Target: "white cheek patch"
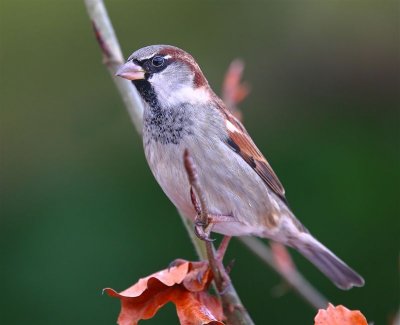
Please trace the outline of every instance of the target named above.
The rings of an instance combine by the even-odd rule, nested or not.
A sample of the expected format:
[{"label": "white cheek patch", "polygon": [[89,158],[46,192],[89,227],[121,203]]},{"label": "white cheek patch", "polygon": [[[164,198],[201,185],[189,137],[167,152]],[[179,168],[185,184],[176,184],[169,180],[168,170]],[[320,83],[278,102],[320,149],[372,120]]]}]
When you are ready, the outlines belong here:
[{"label": "white cheek patch", "polygon": [[163,105],[173,107],[178,105],[182,103],[189,103],[194,105],[203,104],[209,100],[209,93],[205,89],[199,88],[195,89],[190,86],[178,87],[175,83],[171,82],[167,83],[163,78],[159,78],[155,74],[151,81],[158,95],[159,101],[163,103]]},{"label": "white cheek patch", "polygon": [[175,94],[176,98],[182,102],[202,103],[208,100],[209,100],[209,93],[203,88],[183,87],[179,89],[175,92]]}]

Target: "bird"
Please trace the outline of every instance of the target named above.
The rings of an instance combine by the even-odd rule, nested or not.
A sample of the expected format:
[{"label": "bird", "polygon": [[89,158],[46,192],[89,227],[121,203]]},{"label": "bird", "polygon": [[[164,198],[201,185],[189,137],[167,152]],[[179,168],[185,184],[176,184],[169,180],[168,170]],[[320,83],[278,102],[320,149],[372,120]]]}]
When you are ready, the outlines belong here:
[{"label": "bird", "polygon": [[151,45],[136,50],[118,70],[116,75],[131,81],[136,88],[144,105],[142,137],[145,155],[152,173],[166,195],[185,217],[195,220],[197,214],[191,197],[190,186],[183,159],[185,151],[189,152],[192,160],[196,167],[198,180],[208,207],[208,213],[215,219],[211,231],[228,236],[255,236],[272,240],[295,249],[311,262],[339,288],[344,290],[364,286],[364,279],[315,238],[295,216],[288,204],[284,188],[268,162],[256,145],[243,125],[229,110],[224,103],[213,91],[195,59],[188,53],[181,49],[170,45]]}]

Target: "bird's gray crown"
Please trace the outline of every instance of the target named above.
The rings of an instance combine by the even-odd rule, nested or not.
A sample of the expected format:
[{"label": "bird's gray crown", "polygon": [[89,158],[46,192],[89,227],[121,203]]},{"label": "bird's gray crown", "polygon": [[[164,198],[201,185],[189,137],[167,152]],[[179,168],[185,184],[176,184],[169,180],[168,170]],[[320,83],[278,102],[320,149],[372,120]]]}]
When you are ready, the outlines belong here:
[{"label": "bird's gray crown", "polygon": [[134,52],[128,59],[128,61],[131,60],[138,60],[140,61],[152,58],[154,56],[157,54],[163,56],[170,55],[174,57],[186,57],[194,61],[190,54],[177,47],[169,45],[151,45],[142,48]]}]

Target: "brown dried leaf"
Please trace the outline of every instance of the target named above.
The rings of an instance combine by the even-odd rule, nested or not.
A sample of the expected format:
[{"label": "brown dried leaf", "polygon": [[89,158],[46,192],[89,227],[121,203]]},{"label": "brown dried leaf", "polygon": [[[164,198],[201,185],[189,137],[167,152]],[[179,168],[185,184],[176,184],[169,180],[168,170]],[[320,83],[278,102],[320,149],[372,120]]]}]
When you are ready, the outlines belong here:
[{"label": "brown dried leaf", "polygon": [[182,260],[178,260],[173,267],[163,270],[141,279],[135,284],[129,288],[119,293],[110,288],[103,290],[111,296],[121,299],[121,310],[118,320],[118,325],[129,325],[136,324],[139,320],[152,318],[160,308],[169,302],[173,302],[176,306],[179,319],[181,324],[190,325],[215,324],[224,324],[220,321],[223,317],[222,308],[220,303],[217,298],[208,294],[207,290],[212,278],[211,273],[207,262],[190,262]]},{"label": "brown dried leaf", "polygon": [[314,320],[316,325],[368,325],[367,321],[363,314],[359,310],[352,311],[341,305],[335,307],[331,303],[326,310],[320,309]]},{"label": "brown dried leaf", "polygon": [[240,120],[242,120],[242,115],[237,106],[238,104],[246,98],[250,91],[250,86],[246,83],[241,81],[242,76],[244,68],[244,64],[242,60],[236,59],[230,65],[225,75],[224,81],[222,87],[222,99],[226,105],[229,110]]},{"label": "brown dried leaf", "polygon": [[185,325],[201,325],[206,324],[219,325],[224,324],[219,320],[223,319],[222,307],[217,297],[209,295],[206,291],[196,292],[191,292],[180,288],[175,291],[172,300],[176,306],[180,324]]}]

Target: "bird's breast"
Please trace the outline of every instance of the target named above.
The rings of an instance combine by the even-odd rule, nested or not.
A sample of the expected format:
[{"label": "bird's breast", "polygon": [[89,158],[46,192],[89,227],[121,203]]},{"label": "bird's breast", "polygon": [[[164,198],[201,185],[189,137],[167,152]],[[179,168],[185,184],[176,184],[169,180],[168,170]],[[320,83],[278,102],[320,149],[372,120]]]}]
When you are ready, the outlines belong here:
[{"label": "bird's breast", "polygon": [[144,116],[144,138],[145,144],[152,142],[160,143],[165,145],[169,144],[178,145],[184,137],[193,134],[192,125],[193,127],[193,121],[188,111],[185,107],[178,107],[174,109],[162,109],[157,107],[146,110]]},{"label": "bird's breast", "polygon": [[194,211],[192,206],[190,203],[190,197],[189,195],[190,187],[184,167],[183,157],[185,148],[184,141],[185,136],[179,139],[174,137],[170,138],[161,137],[157,140],[153,139],[145,141],[146,137],[144,133],[144,146],[146,158],[152,173],[164,192],[177,208],[189,217],[194,217]]}]

